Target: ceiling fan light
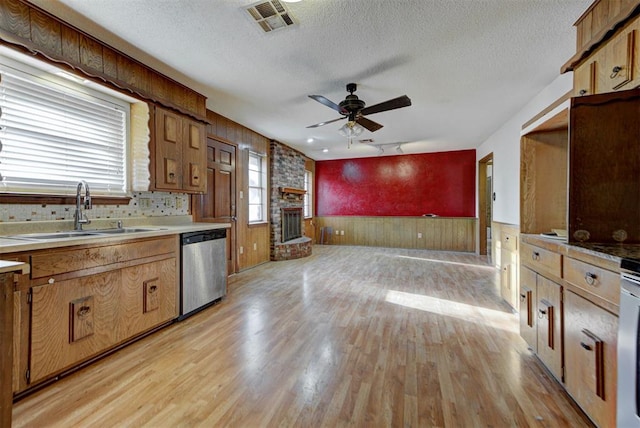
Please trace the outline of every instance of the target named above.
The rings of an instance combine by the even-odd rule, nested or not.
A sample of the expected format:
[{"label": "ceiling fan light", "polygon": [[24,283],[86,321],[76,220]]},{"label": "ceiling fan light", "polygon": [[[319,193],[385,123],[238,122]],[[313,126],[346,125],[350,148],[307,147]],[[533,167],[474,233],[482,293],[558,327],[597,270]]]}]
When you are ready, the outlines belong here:
[{"label": "ceiling fan light", "polygon": [[354,121],[346,122],[338,131],[342,136],[349,138],[353,138],[359,136],[363,132],[364,128],[359,125]]}]

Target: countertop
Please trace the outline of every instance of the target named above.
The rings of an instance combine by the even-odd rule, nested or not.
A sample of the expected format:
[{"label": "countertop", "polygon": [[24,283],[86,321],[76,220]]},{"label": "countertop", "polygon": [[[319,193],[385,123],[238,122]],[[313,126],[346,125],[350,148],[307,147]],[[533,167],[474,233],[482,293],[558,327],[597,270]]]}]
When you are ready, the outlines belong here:
[{"label": "countertop", "polygon": [[[51,225],[34,225],[28,229],[19,226],[3,225],[0,240],[0,254],[6,254],[19,252],[63,247],[77,245],[101,243],[109,243],[133,239],[173,235],[190,232],[227,228],[231,227],[231,223],[203,223],[182,221],[163,225],[161,221],[151,221],[144,223],[138,221],[125,223],[125,228],[132,227],[150,229],[149,231],[108,235],[96,235],[39,240],[11,238],[12,235],[28,233],[41,233],[63,231],[70,230],[59,225],[57,229],[51,229]],[[85,227],[86,232],[109,228],[109,224],[101,224],[94,227]]]},{"label": "countertop", "polygon": [[0,260],[0,274],[18,272],[25,274],[29,272],[30,265],[26,263],[10,261],[6,261]]},{"label": "countertop", "polygon": [[522,242],[528,243],[548,249],[562,254],[589,262],[593,262],[600,259],[602,267],[615,270],[620,272],[620,263],[623,258],[640,260],[640,244],[613,244],[593,243],[585,242],[581,243],[575,242],[570,243],[547,237],[540,235],[522,234]]}]

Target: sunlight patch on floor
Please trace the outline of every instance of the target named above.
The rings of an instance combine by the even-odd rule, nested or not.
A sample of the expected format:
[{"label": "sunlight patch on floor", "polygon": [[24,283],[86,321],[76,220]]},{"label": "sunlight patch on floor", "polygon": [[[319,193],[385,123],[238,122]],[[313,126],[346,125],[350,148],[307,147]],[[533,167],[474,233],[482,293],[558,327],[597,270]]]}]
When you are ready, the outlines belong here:
[{"label": "sunlight patch on floor", "polygon": [[491,328],[495,328],[513,333],[519,333],[519,325],[514,314],[467,304],[439,298],[393,290],[389,290],[385,299],[387,302],[440,315],[452,317],[471,322],[479,323]]},{"label": "sunlight patch on floor", "polygon": [[470,263],[457,262],[453,261],[445,260],[440,260],[427,258],[410,256],[400,255],[396,255],[392,257],[404,258],[416,260],[425,261],[436,263],[448,264],[453,265],[469,267],[485,269],[495,269],[495,267],[490,265],[482,265]]}]

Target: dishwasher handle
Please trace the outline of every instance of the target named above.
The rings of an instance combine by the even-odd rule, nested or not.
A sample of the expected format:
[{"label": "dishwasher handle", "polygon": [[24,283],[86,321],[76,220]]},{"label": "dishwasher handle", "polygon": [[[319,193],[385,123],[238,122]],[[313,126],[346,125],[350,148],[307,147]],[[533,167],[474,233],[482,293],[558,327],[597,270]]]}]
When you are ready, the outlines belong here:
[{"label": "dishwasher handle", "polygon": [[220,239],[226,239],[226,229],[222,228],[223,229],[217,229],[185,233],[181,234],[181,241],[182,245],[186,245]]}]

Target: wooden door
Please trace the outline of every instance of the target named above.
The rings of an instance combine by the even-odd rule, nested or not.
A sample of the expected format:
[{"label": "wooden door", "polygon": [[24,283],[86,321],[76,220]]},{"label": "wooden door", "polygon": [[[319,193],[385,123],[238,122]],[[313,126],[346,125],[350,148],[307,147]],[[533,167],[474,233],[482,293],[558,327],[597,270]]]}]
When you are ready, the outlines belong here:
[{"label": "wooden door", "polygon": [[232,274],[238,271],[236,251],[236,179],[235,175],[236,153],[236,146],[211,138],[207,138],[207,189],[205,194],[194,196],[194,204],[193,211],[196,221],[209,222],[228,223],[232,225],[227,234],[227,262],[228,274]]}]

